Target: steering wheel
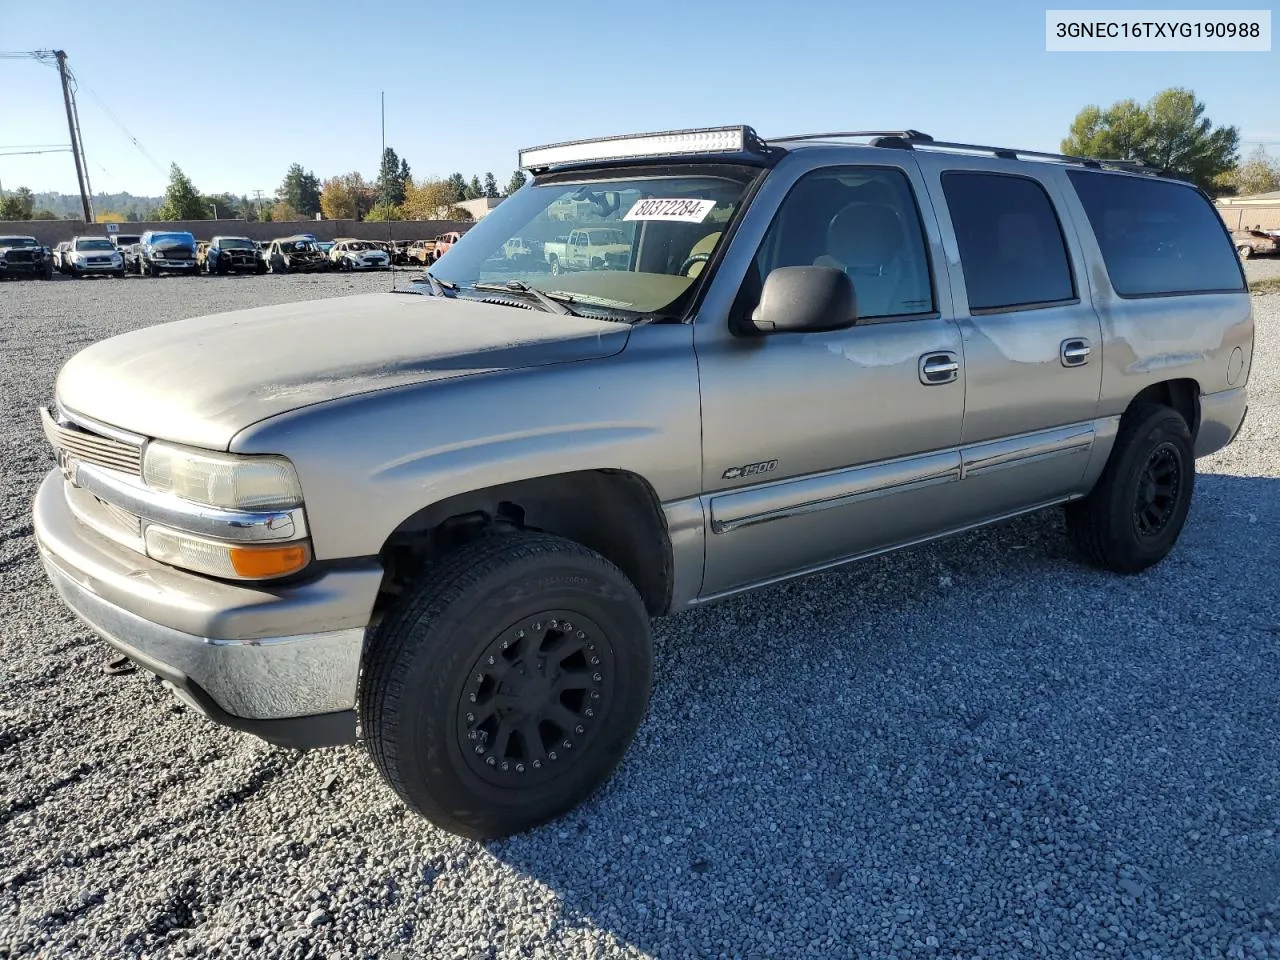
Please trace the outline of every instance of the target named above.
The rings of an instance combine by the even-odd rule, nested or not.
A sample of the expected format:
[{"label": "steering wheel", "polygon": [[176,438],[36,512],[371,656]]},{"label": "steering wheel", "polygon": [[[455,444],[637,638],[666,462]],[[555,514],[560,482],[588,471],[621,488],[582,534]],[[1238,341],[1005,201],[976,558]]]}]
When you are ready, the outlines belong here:
[{"label": "steering wheel", "polygon": [[691,266],[697,263],[704,263],[708,261],[710,257],[710,253],[699,253],[691,255],[684,260],[678,272],[681,276],[688,276],[687,272]]}]

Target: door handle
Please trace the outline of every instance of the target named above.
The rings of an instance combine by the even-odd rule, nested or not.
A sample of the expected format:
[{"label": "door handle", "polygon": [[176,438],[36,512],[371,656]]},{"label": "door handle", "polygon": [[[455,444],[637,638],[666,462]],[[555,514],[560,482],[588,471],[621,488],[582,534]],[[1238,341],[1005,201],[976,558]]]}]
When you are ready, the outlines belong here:
[{"label": "door handle", "polygon": [[1087,363],[1092,351],[1088,339],[1074,338],[1062,341],[1060,348],[1060,356],[1062,365],[1066,367],[1082,366]]},{"label": "door handle", "polygon": [[919,378],[921,383],[925,385],[939,385],[953,382],[957,379],[960,365],[954,353],[944,351],[926,354],[921,356],[919,362]]}]

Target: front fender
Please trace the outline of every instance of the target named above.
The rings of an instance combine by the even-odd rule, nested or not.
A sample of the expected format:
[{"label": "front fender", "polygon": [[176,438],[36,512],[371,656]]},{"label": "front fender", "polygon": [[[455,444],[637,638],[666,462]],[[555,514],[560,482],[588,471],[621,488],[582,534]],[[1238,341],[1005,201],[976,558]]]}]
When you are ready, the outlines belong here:
[{"label": "front fender", "polygon": [[230,444],[233,452],[283,454],[295,464],[301,481],[315,556],[322,560],[376,555],[394,528],[417,511],[458,495],[511,482],[586,470],[625,470],[645,479],[663,503],[698,495],[701,477],[700,418],[697,372],[690,325],[653,325],[636,329],[624,351],[611,357],[477,375],[375,392],[319,404],[274,417],[241,431]]}]

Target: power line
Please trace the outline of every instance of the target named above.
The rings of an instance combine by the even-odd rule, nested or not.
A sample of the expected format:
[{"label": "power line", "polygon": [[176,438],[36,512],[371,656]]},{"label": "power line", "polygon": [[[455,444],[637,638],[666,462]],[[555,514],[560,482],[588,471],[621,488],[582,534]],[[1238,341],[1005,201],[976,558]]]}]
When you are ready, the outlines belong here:
[{"label": "power line", "polygon": [[58,148],[19,151],[11,151],[0,149],[0,156],[22,156],[44,154],[60,153],[71,152],[71,147],[66,146]]},{"label": "power line", "polygon": [[145,148],[139,141],[125,126],[100,97],[94,92],[92,88],[73,73],[71,75],[77,90],[83,87],[83,89],[125,136],[156,169],[161,175],[167,175],[167,171]]}]

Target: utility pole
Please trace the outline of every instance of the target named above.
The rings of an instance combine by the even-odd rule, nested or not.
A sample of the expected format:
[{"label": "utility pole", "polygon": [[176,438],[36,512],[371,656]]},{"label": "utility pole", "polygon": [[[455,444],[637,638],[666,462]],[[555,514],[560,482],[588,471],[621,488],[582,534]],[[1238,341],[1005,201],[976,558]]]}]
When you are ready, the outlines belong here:
[{"label": "utility pole", "polygon": [[66,65],[66,53],[58,49],[54,54],[57,61],[61,82],[72,150],[76,168],[85,222],[91,224],[93,220],[81,152],[81,148],[74,115]]}]

